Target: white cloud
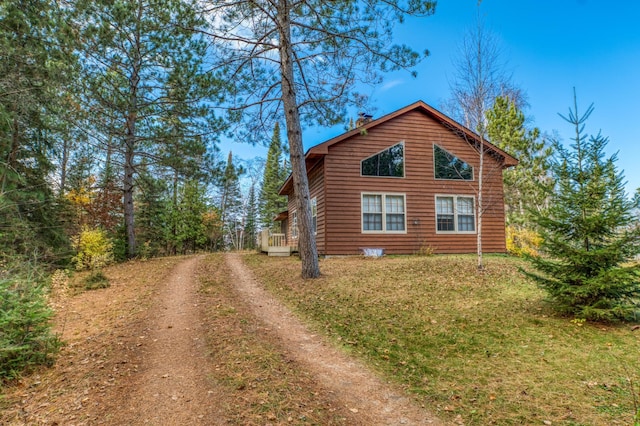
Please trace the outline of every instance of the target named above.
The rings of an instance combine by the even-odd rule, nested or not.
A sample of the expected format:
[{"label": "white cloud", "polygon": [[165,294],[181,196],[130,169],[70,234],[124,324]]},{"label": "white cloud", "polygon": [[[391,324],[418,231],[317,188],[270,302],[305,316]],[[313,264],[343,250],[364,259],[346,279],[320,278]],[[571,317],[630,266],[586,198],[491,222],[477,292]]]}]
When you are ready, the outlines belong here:
[{"label": "white cloud", "polygon": [[401,79],[396,79],[394,80],[389,81],[385,83],[384,83],[380,89],[382,91],[386,91],[396,86],[403,84],[405,82]]}]

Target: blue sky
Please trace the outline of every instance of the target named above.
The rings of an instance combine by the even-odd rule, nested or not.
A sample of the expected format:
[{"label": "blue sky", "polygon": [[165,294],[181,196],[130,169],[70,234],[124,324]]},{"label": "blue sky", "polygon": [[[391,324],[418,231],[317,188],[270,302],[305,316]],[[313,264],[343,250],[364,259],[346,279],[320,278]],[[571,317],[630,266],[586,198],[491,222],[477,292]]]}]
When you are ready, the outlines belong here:
[{"label": "blue sky", "polygon": [[[617,167],[626,175],[628,193],[640,187],[640,148],[636,126],[640,120],[640,2],[628,0],[612,0],[605,3],[593,0],[483,0],[480,11],[486,26],[498,37],[507,69],[512,75],[514,82],[526,92],[530,107],[525,112],[532,124],[548,134],[555,134],[568,145],[574,129],[557,114],[566,114],[573,103],[573,87],[577,92],[579,109],[583,111],[593,102],[595,109],[585,128],[588,134],[600,133],[609,138],[607,155],[618,153]],[[478,0],[439,0],[434,16],[409,21],[396,29],[397,41],[407,44],[419,51],[426,49],[432,54],[417,67],[418,77],[413,79],[407,72],[387,74],[384,83],[370,91],[375,117],[394,111],[420,99],[437,108],[449,97],[449,83],[453,76],[453,62],[464,34],[476,21]],[[342,126],[327,129],[313,128],[304,130],[305,149],[343,132]],[[244,158],[266,155],[263,148],[224,144],[222,150],[232,149]]]}]

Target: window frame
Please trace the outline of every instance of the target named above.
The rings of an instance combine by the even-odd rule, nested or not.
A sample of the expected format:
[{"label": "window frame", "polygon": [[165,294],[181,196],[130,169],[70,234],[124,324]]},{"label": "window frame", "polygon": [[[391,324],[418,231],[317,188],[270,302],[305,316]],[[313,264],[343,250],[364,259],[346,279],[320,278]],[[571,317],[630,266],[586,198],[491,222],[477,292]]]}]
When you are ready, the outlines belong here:
[{"label": "window frame", "polygon": [[[474,195],[444,194],[436,194],[434,198],[435,202],[434,206],[435,214],[435,226],[436,234],[465,234],[470,235],[477,234],[477,215],[476,200]],[[438,230],[438,224],[439,213],[438,210],[438,198],[448,198],[453,199],[453,218],[454,230]],[[459,214],[458,199],[470,199],[473,210],[473,231],[464,231],[459,230],[459,216],[471,216],[467,214]]]},{"label": "window frame", "polygon": [[[383,193],[371,192],[361,192],[361,212],[360,216],[361,222],[361,234],[407,234],[407,198],[406,193],[399,193],[387,192]],[[381,196],[381,211],[382,229],[378,230],[365,230],[364,227],[365,220],[364,219],[364,202],[365,196]],[[403,217],[403,230],[387,230],[387,214],[392,215],[397,215],[400,213],[387,213],[387,196],[392,197],[402,197]],[[379,214],[377,213],[366,212],[369,214]]]},{"label": "window frame", "polygon": [[[404,179],[406,176],[406,147],[405,142],[406,141],[402,140],[365,158],[360,161],[360,176],[367,178],[383,178]],[[402,172],[403,172],[402,176],[387,176],[371,175],[367,175],[363,174],[363,162],[384,152],[388,150],[398,145],[403,145],[402,158],[402,165],[403,163]]]},{"label": "window frame", "polygon": [[[459,157],[443,147],[433,142],[433,148],[432,152],[433,154],[433,172],[434,180],[443,181],[454,181],[471,182],[475,181],[475,167],[468,162]],[[436,176],[437,169],[436,164],[436,148],[440,149],[468,165],[471,169],[471,179],[465,179],[461,177],[459,178],[440,178]]]},{"label": "window frame", "polygon": [[293,239],[297,239],[298,237],[298,229],[297,212],[296,210],[292,210],[291,215],[291,238]]}]

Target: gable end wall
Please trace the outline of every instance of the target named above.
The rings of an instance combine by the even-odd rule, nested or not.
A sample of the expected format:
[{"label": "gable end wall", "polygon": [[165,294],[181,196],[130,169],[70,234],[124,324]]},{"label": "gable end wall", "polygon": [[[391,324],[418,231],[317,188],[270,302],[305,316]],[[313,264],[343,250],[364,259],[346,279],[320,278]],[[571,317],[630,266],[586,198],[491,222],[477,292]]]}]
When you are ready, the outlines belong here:
[{"label": "gable end wall", "polygon": [[[312,196],[324,193],[322,203],[318,200],[318,241],[319,253],[325,255],[358,254],[365,247],[384,248],[387,254],[409,254],[418,252],[421,248],[430,247],[437,253],[472,253],[476,251],[476,234],[436,234],[435,195],[464,195],[476,197],[479,156],[467,142],[447,128],[422,112],[414,110],[372,128],[364,135],[357,135],[329,147],[329,152],[324,158],[324,168],[314,169],[310,172],[310,185]],[[361,196],[362,192],[406,194],[406,214],[407,229],[405,234],[362,234],[361,229]],[[505,252],[505,241],[502,169],[493,157],[485,155],[485,167],[484,194],[486,211],[483,216],[483,252]],[[360,176],[360,161],[401,141],[405,142],[405,178]],[[438,180],[434,179],[433,158],[433,143],[438,145],[474,166],[474,181]]]}]

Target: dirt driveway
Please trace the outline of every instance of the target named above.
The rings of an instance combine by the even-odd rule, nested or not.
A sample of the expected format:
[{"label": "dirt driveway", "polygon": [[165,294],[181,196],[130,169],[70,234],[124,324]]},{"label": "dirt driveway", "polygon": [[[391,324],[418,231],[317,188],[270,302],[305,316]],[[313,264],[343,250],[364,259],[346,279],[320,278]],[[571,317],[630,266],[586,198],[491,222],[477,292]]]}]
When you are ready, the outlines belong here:
[{"label": "dirt driveway", "polygon": [[[397,389],[382,381],[364,366],[330,345],[321,337],[313,334],[286,308],[265,291],[243,264],[239,253],[220,256],[203,256],[119,265],[108,272],[112,285],[108,289],[82,293],[59,302],[57,324],[67,344],[55,367],[26,378],[2,390],[6,397],[0,403],[0,424],[23,425],[193,425],[244,424],[267,425],[282,424],[431,425],[440,423]],[[265,348],[257,352],[255,345]]]}]

